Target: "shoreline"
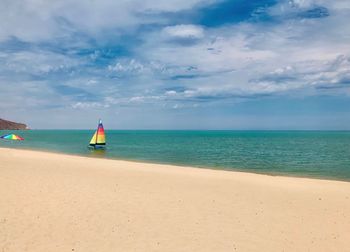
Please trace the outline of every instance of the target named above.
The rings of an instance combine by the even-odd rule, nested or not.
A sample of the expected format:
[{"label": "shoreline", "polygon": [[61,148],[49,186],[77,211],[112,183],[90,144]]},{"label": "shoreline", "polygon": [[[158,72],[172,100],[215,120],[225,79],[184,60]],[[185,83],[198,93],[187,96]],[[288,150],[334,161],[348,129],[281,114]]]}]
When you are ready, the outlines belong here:
[{"label": "shoreline", "polygon": [[0,157],[0,250],[5,252],[20,251],[85,251],[189,251],[346,251],[350,237],[350,182],[264,175],[250,173],[113,160],[7,148],[0,148]]},{"label": "shoreline", "polygon": [[350,179],[343,179],[334,177],[322,176],[309,176],[304,174],[281,172],[261,172],[254,170],[248,170],[236,168],[222,167],[214,168],[216,167],[198,166],[190,166],[183,164],[177,164],[161,162],[143,160],[131,159],[121,159],[110,157],[101,157],[97,156],[81,155],[72,153],[68,153],[51,150],[34,149],[26,148],[12,148],[4,147],[0,146],[0,149],[17,150],[29,151],[46,153],[53,154],[64,155],[74,157],[78,157],[95,159],[110,160],[135,163],[140,164],[160,165],[176,167],[180,167],[188,169],[198,169],[218,171],[222,171],[238,173],[245,173],[259,175],[275,177],[281,177],[307,179],[317,180],[336,181],[341,182],[350,183]]}]

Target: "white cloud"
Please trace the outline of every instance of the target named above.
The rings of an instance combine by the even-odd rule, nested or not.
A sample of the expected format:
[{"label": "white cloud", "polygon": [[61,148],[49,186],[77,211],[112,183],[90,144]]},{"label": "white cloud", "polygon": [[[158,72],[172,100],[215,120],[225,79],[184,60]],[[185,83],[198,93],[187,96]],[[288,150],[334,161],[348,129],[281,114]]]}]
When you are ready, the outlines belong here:
[{"label": "white cloud", "polygon": [[165,94],[165,95],[170,96],[174,96],[178,93],[177,92],[173,90],[168,90],[170,91],[166,91]]},{"label": "white cloud", "polygon": [[40,41],[66,37],[73,33],[80,32],[87,33],[96,37],[102,38],[105,31],[111,29],[124,31],[135,28],[141,24],[153,23],[155,21],[139,13],[167,11],[168,12],[174,12],[190,8],[199,4],[207,4],[211,1],[197,0],[175,0],[171,1],[141,0],[136,0],[132,1],[122,0],[115,1],[111,0],[90,1],[80,0],[67,0],[63,1],[57,0],[48,1],[44,0],[3,0],[0,4],[0,21],[1,25],[0,34],[0,41],[5,40],[14,36],[25,41],[36,42]]},{"label": "white cloud", "polygon": [[107,108],[110,106],[107,104],[105,104],[97,102],[77,102],[73,104],[72,103],[72,108],[77,109],[90,109],[103,108]]},{"label": "white cloud", "polygon": [[195,25],[176,25],[174,26],[168,26],[164,28],[163,29],[163,33],[167,36],[174,38],[187,39],[199,39],[204,37],[204,30],[201,26]]},{"label": "white cloud", "polygon": [[[266,10],[268,14],[281,15],[277,23],[241,23],[223,27],[206,29],[204,36],[195,44],[188,45],[169,43],[159,40],[157,34],[148,36],[148,41],[137,51],[143,58],[153,61],[165,66],[178,66],[179,70],[182,66],[193,67],[195,71],[167,72],[168,76],[174,76],[187,91],[177,94],[193,98],[204,96],[221,97],[250,96],[294,92],[305,89],[307,92],[300,91],[300,95],[317,94],[317,89],[310,93],[310,90],[326,83],[340,83],[348,78],[348,58],[350,54],[350,29],[347,24],[350,17],[350,12],[337,7],[345,4],[345,0],[331,1],[286,1]],[[292,12],[304,11],[319,5],[328,9],[330,16],[317,18],[311,18],[295,16],[287,17],[288,8],[297,8]],[[178,34],[185,37],[192,33],[192,25],[188,32],[182,27],[165,27],[169,34]],[[343,89],[350,88],[343,84]],[[340,60],[342,64],[334,64]]]},{"label": "white cloud", "polygon": [[123,73],[136,74],[141,73],[148,69],[140,62],[134,59],[129,59],[131,60],[118,61],[116,64],[108,66],[108,70],[111,71],[118,73],[125,74]]},{"label": "white cloud", "polygon": [[[272,7],[263,8],[264,13],[272,18],[272,22],[242,22],[220,27],[206,27],[194,24],[169,25],[165,17],[147,14],[168,12],[173,14],[182,10],[189,10],[195,6],[207,4],[211,1],[190,0],[158,1],[153,0],[117,1],[108,0],[98,1],[53,1],[35,0],[15,1],[5,0],[0,3],[0,47],[0,84],[2,91],[0,95],[0,105],[8,111],[18,111],[22,105],[37,111],[38,108],[67,106],[74,111],[85,110],[111,110],[122,107],[137,107],[188,108],[209,106],[214,102],[234,101],[248,98],[282,94],[300,96],[320,94],[350,94],[348,82],[350,78],[350,25],[350,3],[346,0],[305,0],[283,1]],[[318,6],[324,7],[329,12],[329,16],[310,18],[298,15]],[[103,58],[103,47],[118,47],[122,41],[129,51]],[[73,91],[73,95],[58,93],[57,85]],[[8,39],[26,43],[7,48]],[[135,44],[128,44],[130,35],[135,37]],[[87,49],[86,53],[79,54],[79,49]],[[136,29],[144,25],[146,31]],[[80,92],[86,95],[76,95]]]},{"label": "white cloud", "polygon": [[60,71],[65,71],[71,68],[76,67],[84,63],[82,59],[73,58],[57,53],[47,51],[39,50],[34,50],[32,51],[23,51],[8,53],[2,53],[0,56],[0,61],[1,71],[9,73],[13,72],[17,73],[34,74],[47,74],[51,72]]}]

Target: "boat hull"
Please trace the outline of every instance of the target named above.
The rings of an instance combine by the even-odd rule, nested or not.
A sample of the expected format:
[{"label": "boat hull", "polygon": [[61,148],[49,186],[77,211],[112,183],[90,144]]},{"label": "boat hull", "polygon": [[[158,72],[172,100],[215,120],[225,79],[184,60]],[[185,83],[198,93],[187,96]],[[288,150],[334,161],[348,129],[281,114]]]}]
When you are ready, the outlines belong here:
[{"label": "boat hull", "polygon": [[106,149],[106,145],[89,145],[88,148],[94,150],[102,150]]}]

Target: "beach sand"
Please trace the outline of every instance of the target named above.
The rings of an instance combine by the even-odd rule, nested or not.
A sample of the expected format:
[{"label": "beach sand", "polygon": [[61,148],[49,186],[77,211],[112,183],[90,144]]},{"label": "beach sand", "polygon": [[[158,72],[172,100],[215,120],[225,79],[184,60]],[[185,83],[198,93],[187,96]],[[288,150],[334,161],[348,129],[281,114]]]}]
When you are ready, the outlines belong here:
[{"label": "beach sand", "polygon": [[81,157],[32,151],[0,148],[0,251],[46,251],[84,251],[263,251],[350,251],[350,182],[345,182],[262,175],[246,173],[214,170]]}]

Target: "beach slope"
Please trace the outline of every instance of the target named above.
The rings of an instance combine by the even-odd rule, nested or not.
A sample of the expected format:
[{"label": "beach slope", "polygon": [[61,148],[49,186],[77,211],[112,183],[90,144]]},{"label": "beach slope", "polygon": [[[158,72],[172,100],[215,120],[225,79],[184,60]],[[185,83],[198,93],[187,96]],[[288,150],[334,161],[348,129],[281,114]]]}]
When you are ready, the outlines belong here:
[{"label": "beach slope", "polygon": [[350,182],[344,182],[274,176],[173,166],[90,158],[23,150],[0,148],[0,251],[60,251],[100,251],[248,251],[350,251]]}]

